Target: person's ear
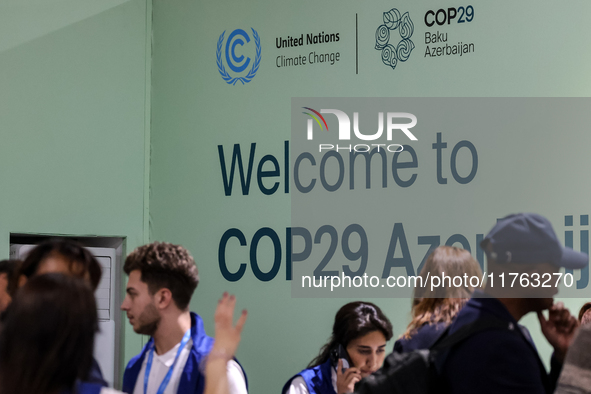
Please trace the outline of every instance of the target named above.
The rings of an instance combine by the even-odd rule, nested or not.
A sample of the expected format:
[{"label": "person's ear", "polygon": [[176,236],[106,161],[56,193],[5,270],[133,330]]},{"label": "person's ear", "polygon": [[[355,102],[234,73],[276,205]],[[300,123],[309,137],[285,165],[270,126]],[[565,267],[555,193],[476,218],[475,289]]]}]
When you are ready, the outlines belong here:
[{"label": "person's ear", "polygon": [[156,306],[160,309],[164,309],[168,307],[173,301],[172,298],[172,294],[170,290],[166,288],[161,288],[163,289],[158,290],[154,296]]},{"label": "person's ear", "polygon": [[19,277],[18,281],[18,285],[17,288],[20,288],[25,285],[28,279],[25,275],[21,274]]}]

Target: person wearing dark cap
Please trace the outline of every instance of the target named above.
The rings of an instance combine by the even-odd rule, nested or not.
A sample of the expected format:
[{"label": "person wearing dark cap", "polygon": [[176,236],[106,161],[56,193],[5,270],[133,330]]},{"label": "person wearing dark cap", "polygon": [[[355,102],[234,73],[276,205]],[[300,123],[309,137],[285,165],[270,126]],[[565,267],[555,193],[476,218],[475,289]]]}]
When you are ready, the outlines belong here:
[{"label": "person wearing dark cap", "polygon": [[[496,322],[497,327],[475,333],[449,351],[442,369],[443,381],[450,393],[501,393],[540,394],[553,392],[568,348],[574,337],[578,322],[560,302],[554,305],[553,298],[557,291],[553,284],[549,287],[536,286],[535,281],[556,274],[561,267],[579,269],[588,265],[588,256],[561,245],[549,221],[540,215],[527,213],[511,215],[499,220],[480,245],[487,255],[489,280],[484,291],[476,291],[471,299],[459,313],[450,328],[450,334],[471,323]],[[547,373],[529,333],[524,327],[518,325],[518,321],[529,312],[537,312],[542,332],[554,350],[551,362],[551,373]],[[511,280],[515,274],[532,279],[529,286],[522,288],[519,279],[511,285]],[[549,319],[545,318],[541,311],[549,309]],[[503,285],[500,278],[504,275],[505,280]]]}]

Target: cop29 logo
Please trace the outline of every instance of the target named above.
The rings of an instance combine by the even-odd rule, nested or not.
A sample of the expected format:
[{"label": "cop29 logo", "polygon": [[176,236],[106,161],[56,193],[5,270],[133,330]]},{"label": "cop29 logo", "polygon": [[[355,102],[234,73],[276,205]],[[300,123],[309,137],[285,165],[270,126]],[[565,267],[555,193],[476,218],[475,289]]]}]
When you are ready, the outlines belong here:
[{"label": "cop29 logo", "polygon": [[[231,32],[224,43],[225,30],[220,36],[217,45],[216,57],[218,70],[223,79],[229,84],[234,85],[239,81],[243,84],[250,82],[255,76],[258,70],[261,59],[261,47],[260,38],[256,30],[251,28],[256,49],[256,53],[253,59],[245,55],[255,52],[252,47],[251,39],[248,33],[241,29],[237,29]],[[231,75],[225,68],[223,58],[230,71]],[[251,67],[246,75],[242,76],[249,66]]]},{"label": "cop29 logo", "polygon": [[[401,16],[400,12],[395,7],[389,11],[383,13],[383,20],[384,24],[379,26],[376,31],[376,42],[375,49],[382,51],[381,57],[384,64],[395,69],[399,61],[403,62],[407,61],[412,51],[415,47],[414,43],[410,40],[414,30],[414,26],[408,12],[405,13]],[[393,35],[401,38],[395,45],[391,44]]]}]

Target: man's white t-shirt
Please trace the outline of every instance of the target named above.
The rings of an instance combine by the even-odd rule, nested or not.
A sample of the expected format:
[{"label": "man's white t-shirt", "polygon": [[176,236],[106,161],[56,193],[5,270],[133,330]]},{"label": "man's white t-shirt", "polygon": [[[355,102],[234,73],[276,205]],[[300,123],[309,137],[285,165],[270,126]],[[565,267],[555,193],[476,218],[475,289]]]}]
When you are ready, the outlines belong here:
[{"label": "man's white t-shirt", "polygon": [[[167,352],[161,355],[154,353],[148,384],[147,394],[156,394],[161,384],[173,363],[180,346],[180,341],[177,345]],[[191,351],[193,342],[191,338],[182,350],[172,372],[171,378],[163,394],[177,394],[181,376]],[[241,368],[236,361],[230,360],[227,364],[227,374],[230,394],[247,394],[246,383],[244,375]],[[144,394],[144,379],[148,358],[148,352],[143,361],[141,369],[134,388],[133,394]]]}]

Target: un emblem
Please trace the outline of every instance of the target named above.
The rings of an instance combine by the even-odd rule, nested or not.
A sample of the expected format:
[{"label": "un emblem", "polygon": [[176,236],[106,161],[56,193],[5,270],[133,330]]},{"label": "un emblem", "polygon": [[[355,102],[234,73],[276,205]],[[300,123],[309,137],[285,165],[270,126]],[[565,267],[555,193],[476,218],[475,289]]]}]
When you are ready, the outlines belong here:
[{"label": "un emblem", "polygon": [[[412,51],[415,47],[411,39],[414,29],[414,25],[407,12],[401,16],[399,11],[395,8],[383,13],[383,20],[384,24],[379,26],[376,32],[376,42],[375,49],[382,51],[382,60],[384,64],[394,69],[397,65],[398,61],[405,62],[409,57]],[[392,35],[395,35],[396,31],[401,40],[395,46],[390,44]]]},{"label": "un emblem", "polygon": [[237,29],[231,32],[228,37],[224,48],[224,42],[225,30],[220,36],[218,41],[216,54],[218,71],[224,80],[229,84],[234,85],[239,81],[244,85],[252,80],[258,71],[261,59],[261,47],[260,38],[257,32],[251,28],[256,47],[256,55],[251,68],[246,76],[232,76],[226,69],[222,60],[224,56],[227,66],[234,75],[244,72],[251,64],[252,59],[241,54],[237,55],[237,46],[242,47],[251,41],[247,32],[241,29]]}]

